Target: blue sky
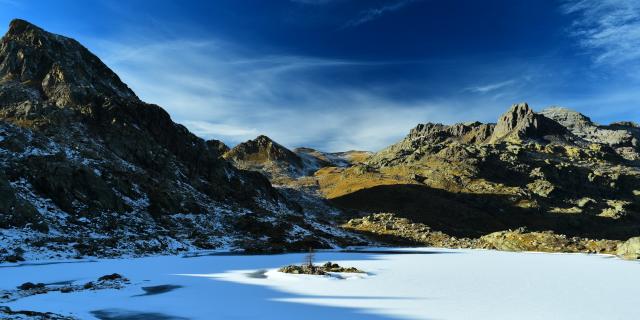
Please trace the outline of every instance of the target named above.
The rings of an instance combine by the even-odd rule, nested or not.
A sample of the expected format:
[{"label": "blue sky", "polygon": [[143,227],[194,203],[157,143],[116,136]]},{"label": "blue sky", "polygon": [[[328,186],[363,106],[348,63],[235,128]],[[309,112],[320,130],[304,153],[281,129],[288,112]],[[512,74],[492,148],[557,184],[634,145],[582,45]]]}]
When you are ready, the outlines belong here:
[{"label": "blue sky", "polygon": [[26,19],[52,32],[76,38],[106,62],[143,100],[163,106],[174,119],[202,137],[220,139],[232,145],[263,133],[289,147],[308,146],[330,151],[353,149],[377,150],[400,139],[417,123],[432,122],[452,123],[475,120],[492,122],[513,103],[527,101],[536,111],[551,105],[561,105],[583,112],[599,123],[626,120],[640,121],[640,1],[632,0],[395,0],[311,0],[123,1],[34,1],[0,0],[0,24],[7,26],[12,17]]}]

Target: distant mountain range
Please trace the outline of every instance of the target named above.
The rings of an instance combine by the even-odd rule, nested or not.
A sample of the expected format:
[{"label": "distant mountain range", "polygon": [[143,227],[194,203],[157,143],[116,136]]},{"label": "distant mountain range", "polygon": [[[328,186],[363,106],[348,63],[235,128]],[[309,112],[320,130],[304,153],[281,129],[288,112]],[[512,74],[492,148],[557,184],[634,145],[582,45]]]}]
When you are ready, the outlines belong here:
[{"label": "distant mountain range", "polygon": [[[640,235],[640,126],[629,121],[604,126],[593,123],[587,116],[557,106],[536,113],[525,103],[514,105],[493,124],[467,123],[448,125],[427,123],[416,126],[403,140],[379,152],[351,151],[331,154],[308,148],[290,150],[264,135],[230,148],[217,140],[205,141],[175,122],[161,107],[143,102],[107,66],[75,40],[47,32],[23,20],[13,20],[0,45],[0,261],[80,256],[111,256],[186,252],[211,249],[243,249],[255,251],[301,250],[387,242],[406,241],[414,244],[419,237],[394,233],[390,220],[370,219],[356,228],[349,227],[350,220],[377,213],[388,213],[410,224],[427,226],[450,237],[474,239],[503,230],[549,231],[568,236],[621,240]],[[425,237],[421,244],[439,245]]]}]

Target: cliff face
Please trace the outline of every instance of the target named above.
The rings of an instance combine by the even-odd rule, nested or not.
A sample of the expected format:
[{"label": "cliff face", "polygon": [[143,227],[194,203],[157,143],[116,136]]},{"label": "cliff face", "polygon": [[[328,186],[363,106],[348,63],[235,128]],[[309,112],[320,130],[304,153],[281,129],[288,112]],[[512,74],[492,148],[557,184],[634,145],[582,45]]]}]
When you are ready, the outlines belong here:
[{"label": "cliff face", "polygon": [[526,140],[534,139],[550,141],[559,141],[572,140],[568,130],[558,123],[540,114],[534,113],[532,109],[526,103],[514,104],[506,113],[499,118],[491,137],[490,142],[494,143],[502,141],[509,140],[516,142]]},{"label": "cliff face", "polygon": [[[161,107],[143,102],[100,60],[75,40],[47,32],[25,21],[15,19],[0,42],[0,188],[3,192],[0,207],[0,227],[15,235],[15,240],[56,235],[59,239],[48,243],[53,249],[66,250],[84,234],[97,233],[100,237],[87,237],[85,251],[106,250],[110,252],[157,252],[228,246],[248,246],[253,238],[271,238],[275,247],[296,247],[299,242],[328,246],[330,241],[314,236],[314,230],[302,219],[299,205],[286,199],[262,174],[238,169],[220,156],[229,149],[218,141],[204,141],[173,121]],[[293,232],[294,220],[301,220],[299,232]],[[133,245],[137,240],[144,244],[139,249]],[[12,228],[28,228],[21,231]]]}]

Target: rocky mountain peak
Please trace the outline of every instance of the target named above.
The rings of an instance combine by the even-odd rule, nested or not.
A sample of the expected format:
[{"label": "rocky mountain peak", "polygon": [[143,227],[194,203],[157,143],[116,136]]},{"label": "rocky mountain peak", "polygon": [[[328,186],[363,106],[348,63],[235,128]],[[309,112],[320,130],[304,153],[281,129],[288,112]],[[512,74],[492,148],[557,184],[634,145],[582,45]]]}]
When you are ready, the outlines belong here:
[{"label": "rocky mountain peak", "polygon": [[45,99],[51,103],[60,107],[68,107],[80,105],[85,105],[95,102],[99,103],[108,98],[137,98],[131,89],[111,70],[97,57],[75,40],[48,32],[24,20],[16,19],[10,23],[9,29],[0,42],[0,83],[16,82],[36,90]]},{"label": "rocky mountain peak", "polygon": [[14,19],[10,22],[9,26],[9,30],[7,32],[6,36],[16,36],[29,31],[38,33],[45,32],[42,29],[24,20],[20,19]]},{"label": "rocky mountain peak", "polygon": [[537,126],[536,116],[533,111],[526,102],[512,105],[509,110],[499,117],[493,136],[493,140],[498,140],[507,136],[516,130],[524,133],[531,128]]},{"label": "rocky mountain peak", "polygon": [[266,146],[272,145],[270,146],[276,146],[274,145],[280,146],[279,144],[275,143],[272,139],[265,135],[258,135],[253,141],[258,144]]},{"label": "rocky mountain peak", "polygon": [[249,140],[236,146],[223,155],[226,158],[238,162],[244,161],[253,162],[258,162],[279,161],[298,167],[302,167],[302,161],[299,156],[290,150],[274,141],[270,138],[264,135],[261,135],[252,140]]},{"label": "rocky mountain peak", "polygon": [[573,131],[574,128],[583,128],[590,127],[595,125],[590,118],[576,111],[567,108],[554,106],[552,107],[546,108],[540,112],[544,116],[553,120],[559,123],[570,130]]},{"label": "rocky mountain peak", "polygon": [[511,105],[511,108],[500,117],[496,125],[490,140],[493,143],[505,140],[519,141],[530,139],[542,139],[549,138],[554,139],[563,138],[568,132],[564,127],[555,121],[533,111],[526,102]]},{"label": "rocky mountain peak", "polygon": [[411,141],[427,141],[432,143],[437,142],[442,142],[451,139],[458,140],[467,143],[483,143],[492,135],[494,124],[485,124],[478,122],[469,122],[467,123],[459,123],[452,125],[435,124],[433,123],[420,124],[411,130],[407,138]]},{"label": "rocky mountain peak", "polygon": [[566,128],[574,135],[579,138],[592,143],[603,144],[610,146],[621,156],[629,160],[636,160],[640,159],[640,131],[634,123],[630,122],[625,122],[613,123],[607,126],[602,126],[592,122],[590,118],[576,111],[570,109],[559,107],[551,107],[542,111],[541,114],[557,122]]}]

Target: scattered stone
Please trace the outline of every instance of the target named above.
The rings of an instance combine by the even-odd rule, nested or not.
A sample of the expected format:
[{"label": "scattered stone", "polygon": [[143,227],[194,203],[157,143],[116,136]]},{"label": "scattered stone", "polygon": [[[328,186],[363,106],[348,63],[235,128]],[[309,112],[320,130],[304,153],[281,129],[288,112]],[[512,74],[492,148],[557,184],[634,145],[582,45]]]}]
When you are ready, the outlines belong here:
[{"label": "scattered stone", "polygon": [[107,275],[105,275],[99,278],[98,281],[111,281],[120,279],[124,279],[123,278],[120,274],[114,273],[113,274]]},{"label": "scattered stone", "polygon": [[96,282],[91,281],[81,285],[76,285],[66,281],[58,283],[50,284],[26,282],[17,287],[16,290],[0,290],[0,303],[11,302],[29,296],[41,294],[46,294],[50,292],[55,292],[68,293],[77,291],[90,290],[115,289],[121,289],[130,283],[128,279],[119,274],[115,273],[100,277]]},{"label": "scattered stone", "polygon": [[520,229],[496,232],[483,236],[479,240],[479,247],[504,251],[524,251],[547,252],[573,252],[596,253],[602,253],[613,254],[618,246],[619,241],[611,240],[597,240],[575,237],[569,237],[549,231],[539,232],[528,232],[523,228]]},{"label": "scattered stone", "polygon": [[45,288],[45,284],[41,283],[39,283],[35,284],[30,282],[26,282],[17,287],[20,290],[26,290],[41,289]]},{"label": "scattered stone", "polygon": [[457,248],[469,248],[474,246],[474,240],[467,238],[457,238],[438,231],[433,231],[429,226],[419,223],[414,223],[405,218],[398,218],[395,214],[389,213],[378,213],[359,218],[354,218],[341,226],[345,229],[358,232],[375,237],[376,240],[399,245],[421,245],[438,247]]},{"label": "scattered stone", "polygon": [[69,293],[74,291],[73,287],[64,287],[60,289],[60,292],[63,293]]},{"label": "scattered stone", "polygon": [[18,311],[14,311],[10,308],[6,306],[0,306],[0,319],[7,320],[23,320],[27,319],[32,320],[77,320],[77,318],[65,316],[49,312],[40,312],[20,310]]}]

